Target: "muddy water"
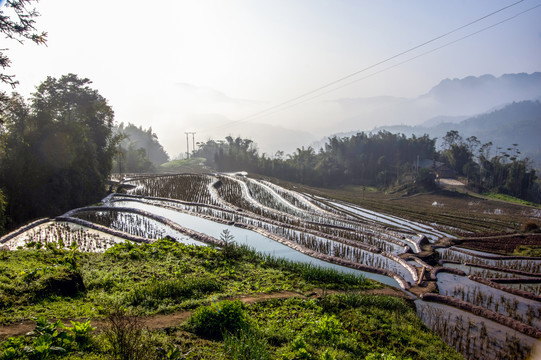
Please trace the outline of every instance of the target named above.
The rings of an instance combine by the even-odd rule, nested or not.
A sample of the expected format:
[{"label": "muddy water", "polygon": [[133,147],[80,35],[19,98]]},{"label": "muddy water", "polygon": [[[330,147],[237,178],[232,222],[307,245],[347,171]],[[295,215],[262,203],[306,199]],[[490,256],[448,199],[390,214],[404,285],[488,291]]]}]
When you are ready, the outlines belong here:
[{"label": "muddy water", "polygon": [[509,316],[524,323],[535,327],[541,330],[541,303],[536,301],[520,297],[492,287],[472,281],[469,278],[448,273],[439,273],[437,282],[440,295],[451,296],[494,311],[504,315]]},{"label": "muddy water", "polygon": [[[468,275],[473,275],[480,276],[484,278],[520,278],[529,277],[526,275],[521,275],[509,272],[489,269],[469,265],[449,263],[444,263],[443,265],[444,267],[458,269],[464,271]],[[535,275],[531,275],[532,277]]]},{"label": "muddy water", "polygon": [[435,250],[440,254],[440,258],[444,260],[451,260],[466,263],[466,262],[475,264],[495,266],[500,267],[503,269],[511,269],[534,273],[538,273],[541,272],[541,260],[521,259],[507,259],[503,257],[500,259],[489,259],[476,256],[474,255],[476,254],[484,256],[496,256],[493,254],[469,250],[466,251],[473,253],[471,255],[458,251],[457,252],[453,246],[452,248],[440,249]]},{"label": "muddy water", "polygon": [[541,282],[539,283],[523,283],[525,284],[519,283],[518,284],[512,283],[501,283],[504,285],[508,287],[514,288],[532,293],[539,296],[541,295]]},{"label": "muddy water", "polygon": [[51,221],[37,226],[13,238],[5,243],[11,249],[26,248],[28,243],[33,242],[39,242],[43,244],[49,242],[59,243],[60,238],[68,249],[72,243],[76,243],[80,251],[98,252],[102,252],[117,243],[126,242],[121,238],[99,231],[75,224],[67,222],[57,221]]},{"label": "muddy water", "polygon": [[[309,235],[304,232],[288,229],[263,221],[244,216],[240,213],[231,213],[212,208],[201,206],[185,204],[177,202],[162,200],[140,198],[136,199],[119,196],[115,196],[115,203],[122,201],[129,202],[142,202],[158,206],[162,205],[188,211],[198,214],[208,215],[229,221],[239,221],[269,230],[273,233],[286,237],[307,237],[314,238],[314,235]],[[363,226],[359,226],[351,228],[352,240],[370,244],[380,247],[382,251],[388,252],[395,255],[403,254],[405,245],[413,246],[411,242],[395,236],[385,235]],[[322,219],[321,223],[324,228],[329,220],[332,224],[334,219]],[[404,245],[399,245],[387,240],[386,236],[395,240],[403,243]],[[364,239],[362,233],[369,237],[368,241]],[[324,243],[332,240],[323,239]]]},{"label": "muddy water", "polygon": [[484,360],[489,359],[493,360],[506,359],[524,359],[528,351],[534,347],[541,347],[540,341],[492,321],[446,305],[416,300],[415,304],[419,315],[425,324],[443,338],[446,343],[458,350],[469,360]]}]

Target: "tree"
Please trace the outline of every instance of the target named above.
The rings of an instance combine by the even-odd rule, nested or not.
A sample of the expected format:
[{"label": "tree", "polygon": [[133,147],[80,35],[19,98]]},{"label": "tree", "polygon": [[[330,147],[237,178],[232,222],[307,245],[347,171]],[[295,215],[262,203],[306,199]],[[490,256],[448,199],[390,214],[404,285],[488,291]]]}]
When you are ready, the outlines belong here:
[{"label": "tree", "polygon": [[163,148],[163,146],[159,143],[157,135],[153,132],[151,126],[146,130],[141,127],[142,126],[137,127],[133,124],[129,123],[125,126],[123,122],[113,130],[117,134],[122,134],[124,138],[121,143],[122,149],[128,149],[132,146],[135,150],[144,149],[145,151],[145,156],[152,162],[154,166],[158,166],[170,160],[169,157]]},{"label": "tree", "polygon": [[7,213],[15,226],[37,217],[58,215],[72,208],[83,206],[97,201],[105,195],[105,181],[111,172],[112,158],[116,152],[116,139],[112,133],[114,114],[106,99],[89,86],[92,81],[69,74],[57,79],[49,77],[37,88],[37,92],[33,94],[29,106],[20,95],[12,95],[2,116],[5,122],[0,158],[0,185],[4,190],[8,200]]},{"label": "tree", "polygon": [[5,212],[6,208],[7,202],[3,193],[1,189],[0,190],[0,233],[1,235],[4,231],[7,220]]},{"label": "tree", "polygon": [[[31,4],[40,0],[8,0],[0,12],[0,31],[4,36],[4,38],[11,39],[23,44],[24,40],[29,40],[37,44],[45,44],[47,35],[45,32],[39,33],[35,27],[35,19],[40,14],[34,9],[30,9]],[[18,82],[15,79],[15,75],[0,73],[0,82],[10,85],[11,87],[15,87]],[[8,56],[4,52],[6,49],[1,48],[0,51],[0,65],[4,70],[9,67],[11,62]],[[0,92],[1,100],[7,100],[5,93]]]},{"label": "tree", "polygon": [[145,148],[136,148],[135,143],[129,143],[127,147],[120,147],[119,152],[117,152],[116,156],[118,160],[113,165],[113,169],[118,172],[135,173],[148,173],[155,172],[156,168],[152,162],[148,157]]},{"label": "tree", "polygon": [[464,175],[471,169],[471,166],[466,166],[473,161],[473,156],[472,149],[474,149],[478,146],[479,142],[476,137],[473,136],[467,139],[466,144],[456,130],[451,130],[443,137],[444,149],[443,154],[449,166],[459,174]]}]

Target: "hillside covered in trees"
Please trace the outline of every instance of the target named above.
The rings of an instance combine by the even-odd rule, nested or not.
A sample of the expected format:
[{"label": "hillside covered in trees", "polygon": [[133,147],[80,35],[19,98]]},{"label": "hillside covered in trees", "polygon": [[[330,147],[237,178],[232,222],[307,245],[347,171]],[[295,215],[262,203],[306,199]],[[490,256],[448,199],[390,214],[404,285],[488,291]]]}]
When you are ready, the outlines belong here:
[{"label": "hillside covered in trees", "polygon": [[[499,148],[506,149],[517,143],[523,154],[532,160],[533,167],[539,170],[541,166],[541,149],[539,145],[539,135],[541,131],[541,101],[522,101],[512,103],[494,110],[472,117],[468,117],[458,122],[453,122],[451,118],[433,119],[442,121],[433,123],[429,122],[423,125],[411,126],[402,125],[398,126],[385,126],[377,128],[373,131],[388,131],[394,133],[414,134],[418,136],[426,134],[434,138],[443,139],[447,132],[454,130],[459,132],[465,138],[475,136],[483,143],[492,142],[495,151]],[[351,136],[353,133],[345,133],[336,136]]]},{"label": "hillside covered in trees", "polygon": [[124,123],[121,123],[114,128],[114,133],[118,135],[122,139],[120,143],[117,155],[114,159],[113,170],[120,173],[127,172],[135,173],[144,172],[154,172],[158,166],[168,161],[169,157],[158,140],[158,136],[154,133],[151,126],[146,130],[141,126],[138,127],[133,124],[124,125]]},{"label": "hillside covered in trees", "polygon": [[380,131],[376,134],[359,133],[350,137],[339,138],[335,137],[330,138],[321,151],[316,153],[313,148],[298,148],[293,154],[285,156],[281,151],[270,157],[265,154],[260,155],[254,143],[248,139],[227,137],[225,141],[210,140],[201,144],[194,156],[206,158],[209,164],[220,171],[234,171],[245,170],[286,180],[318,186],[360,185],[384,188],[403,184],[414,183],[426,189],[434,189],[436,175],[446,172],[464,178],[471,189],[477,191],[493,191],[537,202],[541,201],[541,193],[535,170],[531,168],[528,159],[521,159],[517,144],[505,151],[498,150],[494,153],[493,144],[489,142],[483,144],[474,136],[465,139],[456,131],[449,131],[443,139],[444,145],[442,151],[436,151],[435,145],[436,139],[426,135],[419,137]]}]

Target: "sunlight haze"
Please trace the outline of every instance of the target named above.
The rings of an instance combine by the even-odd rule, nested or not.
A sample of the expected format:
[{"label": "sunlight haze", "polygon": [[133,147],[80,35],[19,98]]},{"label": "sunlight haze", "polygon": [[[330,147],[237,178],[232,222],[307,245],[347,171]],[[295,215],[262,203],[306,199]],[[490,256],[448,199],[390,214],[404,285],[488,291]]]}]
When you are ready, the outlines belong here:
[{"label": "sunlight haze", "polygon": [[[99,7],[95,1],[50,0],[39,2],[37,29],[48,32],[47,46],[6,44],[12,63],[9,73],[17,74],[18,91],[27,96],[48,76],[58,77],[69,72],[88,78],[115,110],[115,121],[151,127],[172,158],[186,150],[184,131],[197,131],[196,140],[220,139],[229,134],[253,138],[262,150],[271,154],[280,149],[287,151],[340,131],[369,130],[377,126],[400,124],[393,115],[373,115],[369,111],[353,122],[347,119],[357,114],[348,113],[341,100],[385,96],[413,99],[428,92],[442,80],[489,74],[496,76],[513,73],[533,73],[541,70],[541,8],[534,9],[499,25],[436,51],[286,110],[244,121],[247,117],[377,63],[514,3],[516,1],[349,1],[275,0],[271,1],[215,0],[149,2],[116,0]],[[344,81],[357,80],[468,35],[540,4],[533,0],[523,2],[436,41]],[[402,122],[420,123],[428,119],[413,115]]]}]

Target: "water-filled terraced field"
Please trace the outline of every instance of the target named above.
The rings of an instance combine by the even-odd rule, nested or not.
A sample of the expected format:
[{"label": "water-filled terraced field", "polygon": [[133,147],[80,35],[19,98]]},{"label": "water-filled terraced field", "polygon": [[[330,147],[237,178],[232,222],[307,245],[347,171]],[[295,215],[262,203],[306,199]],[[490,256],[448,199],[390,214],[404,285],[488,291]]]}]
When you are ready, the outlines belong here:
[{"label": "water-filled terraced field", "polygon": [[[266,181],[253,179],[241,173],[228,174],[147,176],[123,181],[130,188],[126,194],[110,194],[99,206],[75,209],[52,221],[37,222],[2,238],[2,243],[10,248],[24,247],[28,243],[55,241],[68,247],[75,243],[82,251],[101,251],[120,241],[150,242],[166,236],[188,244],[220,246],[233,242],[250,246],[260,252],[301,262],[362,274],[366,277],[401,289],[414,299],[420,317],[449,343],[470,359],[503,358],[524,359],[541,335],[541,299],[540,294],[541,258],[504,257],[448,245],[435,251],[435,245],[442,247],[442,239],[453,240],[461,228],[401,218],[395,215],[369,210],[348,202],[297,192]],[[425,258],[440,259],[441,263],[425,263]],[[438,256],[426,256],[427,251]]]}]

